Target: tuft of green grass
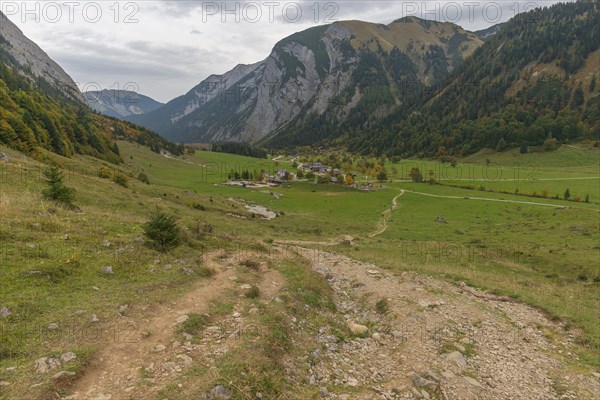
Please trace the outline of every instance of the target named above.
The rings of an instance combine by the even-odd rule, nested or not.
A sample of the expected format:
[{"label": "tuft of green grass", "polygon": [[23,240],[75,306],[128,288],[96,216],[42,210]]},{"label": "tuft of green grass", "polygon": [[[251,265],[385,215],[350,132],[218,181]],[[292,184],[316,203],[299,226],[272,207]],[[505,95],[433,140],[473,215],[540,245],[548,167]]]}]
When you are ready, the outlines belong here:
[{"label": "tuft of green grass", "polygon": [[251,299],[255,299],[259,297],[260,295],[260,291],[258,287],[257,286],[253,286],[245,292],[245,297]]},{"label": "tuft of green grass", "polygon": [[322,277],[321,275],[307,267],[290,260],[286,260],[277,267],[287,280],[287,287],[291,300],[297,303],[295,307],[299,313],[304,309],[304,304],[310,308],[336,311],[336,306],[333,297],[332,289]]},{"label": "tuft of green grass", "polygon": [[385,298],[383,298],[376,302],[375,308],[378,313],[383,314],[387,313],[389,309],[389,301]]},{"label": "tuft of green grass", "polygon": [[216,272],[212,269],[208,267],[204,266],[200,266],[195,269],[195,270],[199,276],[203,277],[204,278],[208,278],[214,275],[215,273]]},{"label": "tuft of green grass", "polygon": [[188,319],[180,325],[180,331],[192,335],[198,335],[210,322],[210,318],[205,315],[192,313],[188,315]]}]

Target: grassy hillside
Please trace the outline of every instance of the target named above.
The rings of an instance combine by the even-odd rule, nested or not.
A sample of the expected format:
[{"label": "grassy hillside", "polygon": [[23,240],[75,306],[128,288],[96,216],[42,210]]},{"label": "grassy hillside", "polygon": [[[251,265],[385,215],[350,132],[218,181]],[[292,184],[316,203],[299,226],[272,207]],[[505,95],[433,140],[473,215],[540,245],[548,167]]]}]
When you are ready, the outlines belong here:
[{"label": "grassy hillside", "polygon": [[407,54],[419,54],[423,56],[429,51],[431,46],[445,47],[451,43],[450,58],[456,57],[460,60],[467,59],[483,42],[474,34],[466,31],[454,24],[448,23],[440,23],[423,20],[413,17],[408,17],[395,21],[388,25],[368,23],[361,21],[344,21],[340,23],[351,29],[355,36],[352,41],[352,45],[357,49],[363,46],[368,46],[374,51],[378,51],[378,43],[388,54],[395,48]]},{"label": "grassy hillside", "polygon": [[[285,165],[274,161],[201,151],[183,158],[164,157],[139,144],[122,141],[118,143],[124,163],[118,166],[87,156],[64,157],[45,152],[43,156],[63,168],[67,185],[76,189],[75,203],[81,211],[71,211],[42,198],[41,163],[4,147],[10,161],[0,164],[0,232],[2,256],[0,307],[6,307],[11,313],[0,319],[0,381],[11,381],[11,386],[0,388],[0,396],[37,398],[65,386],[33,371],[33,359],[74,350],[79,359],[68,367],[77,374],[86,369],[93,354],[115,335],[122,339],[145,328],[141,326],[119,325],[119,307],[128,304],[127,315],[140,317],[148,307],[177,298],[206,275],[204,260],[207,252],[220,249],[231,254],[248,251],[271,253],[273,241],[304,240],[310,246],[349,236],[355,240],[331,247],[322,244],[317,247],[377,263],[394,271],[413,270],[452,280],[461,280],[497,293],[508,294],[547,311],[555,319],[565,321],[567,330],[577,338],[579,362],[597,367],[598,325],[598,299],[596,295],[600,278],[595,264],[600,233],[597,224],[598,206],[433,185],[401,182],[387,184],[388,188],[365,193],[341,187],[300,182],[290,184],[290,188],[255,189],[220,185],[232,169],[275,169]],[[175,216],[182,230],[183,245],[168,254],[159,253],[146,245],[142,225],[157,207]],[[128,176],[128,188],[97,176],[101,167]],[[275,219],[265,220],[244,206],[255,203],[280,213]],[[404,190],[382,233],[378,233],[383,213],[400,191]],[[549,162],[539,169],[553,175],[561,169]],[[571,163],[573,171],[563,170],[562,177],[578,176],[581,172]],[[232,359],[231,369],[244,363],[242,352]],[[140,172],[148,174],[150,185],[137,180]],[[448,166],[429,161],[427,167],[438,169]],[[92,337],[82,333],[86,329],[102,332]],[[511,163],[498,157],[498,163],[512,169]],[[590,158],[584,158],[577,164],[585,169]],[[557,161],[571,148],[557,152]],[[434,222],[437,217],[443,217],[447,223]],[[210,233],[203,230],[207,223],[212,226]],[[102,272],[109,265],[114,273]]]}]

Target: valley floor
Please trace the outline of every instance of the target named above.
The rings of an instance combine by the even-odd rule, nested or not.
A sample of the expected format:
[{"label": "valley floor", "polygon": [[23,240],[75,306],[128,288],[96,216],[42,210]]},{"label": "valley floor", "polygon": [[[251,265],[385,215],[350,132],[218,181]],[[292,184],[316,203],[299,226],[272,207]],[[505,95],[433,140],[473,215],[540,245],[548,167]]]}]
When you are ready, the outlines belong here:
[{"label": "valley floor", "polygon": [[[202,151],[182,159],[166,158],[134,143],[118,142],[125,164],[115,166],[87,157],[68,159],[52,156],[65,172],[67,185],[75,188],[78,210],[67,209],[42,199],[41,163],[9,150],[10,160],[0,168],[0,262],[0,399],[145,400],[304,399],[593,399],[600,398],[598,362],[598,226],[597,181],[577,180],[577,194],[590,193],[590,203],[515,195],[515,186],[538,189],[536,182],[486,182],[507,193],[420,183],[388,182],[368,192],[340,186],[296,182],[272,188],[245,188],[223,185],[232,165],[280,168],[273,162]],[[183,244],[167,254],[148,246],[141,226],[158,207],[177,218]],[[599,175],[589,158],[576,165],[559,167],[547,161],[546,179],[563,167],[565,179],[587,171]],[[130,177],[125,187],[97,175],[104,167]],[[150,177],[150,185],[134,179],[142,171]],[[395,166],[407,171],[413,161]],[[429,161],[423,171],[441,166]]]}]

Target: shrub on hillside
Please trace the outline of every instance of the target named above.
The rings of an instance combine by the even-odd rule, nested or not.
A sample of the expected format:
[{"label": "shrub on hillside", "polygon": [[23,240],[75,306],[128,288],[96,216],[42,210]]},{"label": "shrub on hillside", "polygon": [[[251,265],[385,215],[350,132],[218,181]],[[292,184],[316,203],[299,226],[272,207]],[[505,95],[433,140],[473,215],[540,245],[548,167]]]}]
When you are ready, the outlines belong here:
[{"label": "shrub on hillside", "polygon": [[523,154],[527,154],[528,152],[528,145],[526,143],[522,143],[520,147],[520,153]]},{"label": "shrub on hillside", "polygon": [[98,172],[98,176],[103,179],[110,179],[112,175],[111,170],[108,168],[103,166],[99,168]]},{"label": "shrub on hillside", "polygon": [[496,146],[496,151],[504,151],[508,146],[508,145],[504,138],[500,138]]},{"label": "shrub on hillside", "polygon": [[378,313],[383,314],[387,313],[389,309],[389,303],[387,299],[383,298],[384,299],[380,299],[376,304],[376,309]]},{"label": "shrub on hillside", "polygon": [[149,178],[147,174],[143,172],[140,172],[138,175],[138,180],[146,184],[150,184]]},{"label": "shrub on hillside", "polygon": [[189,207],[196,210],[204,211],[206,209],[205,206],[199,203],[195,202],[188,204]]},{"label": "shrub on hillside", "polygon": [[383,169],[379,171],[376,178],[377,178],[378,181],[387,181],[388,179],[388,177],[386,171]]},{"label": "shrub on hillside", "polygon": [[128,187],[128,183],[129,179],[123,174],[119,172],[115,172],[112,178],[113,182],[123,187]]},{"label": "shrub on hillside", "polygon": [[52,166],[43,171],[48,187],[41,192],[46,199],[51,200],[67,205],[72,206],[74,198],[74,189],[67,187],[64,183],[62,172],[58,167]]},{"label": "shrub on hillside", "polygon": [[422,182],[423,181],[423,177],[421,171],[418,169],[420,168],[412,168],[409,174],[409,176],[413,182],[418,183]]},{"label": "shrub on hillside", "polygon": [[166,252],[180,245],[179,228],[174,217],[167,214],[158,209],[151,214],[149,219],[143,226],[144,233],[149,240],[152,247],[161,252]]},{"label": "shrub on hillside", "polygon": [[558,145],[557,139],[550,137],[544,141],[543,147],[544,151],[553,151],[557,149]]},{"label": "shrub on hillside", "polygon": [[327,175],[319,175],[317,178],[317,183],[322,184],[332,183],[331,182],[331,176]]},{"label": "shrub on hillside", "polygon": [[245,297],[250,299],[254,299],[259,297],[260,295],[260,291],[258,287],[256,286],[251,286],[251,288],[247,290],[246,294],[245,292]]}]

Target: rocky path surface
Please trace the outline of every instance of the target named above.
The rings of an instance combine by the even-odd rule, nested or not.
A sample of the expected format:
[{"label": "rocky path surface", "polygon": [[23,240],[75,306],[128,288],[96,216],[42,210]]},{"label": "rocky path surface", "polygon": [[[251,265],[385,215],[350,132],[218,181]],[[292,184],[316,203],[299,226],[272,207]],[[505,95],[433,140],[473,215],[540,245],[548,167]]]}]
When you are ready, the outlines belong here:
[{"label": "rocky path surface", "polygon": [[[339,342],[333,333],[324,327],[316,339],[324,349],[312,369],[314,384],[325,386],[333,384],[349,390],[345,393],[328,395],[334,398],[349,399],[391,399],[404,398],[516,400],[585,399],[600,399],[600,375],[589,371],[576,373],[569,363],[578,361],[571,351],[573,338],[562,334],[560,326],[551,322],[539,311],[526,305],[480,292],[463,284],[455,285],[424,276],[406,272],[399,276],[373,265],[352,260],[344,256],[322,252],[312,266],[324,276],[335,290],[339,310],[347,321],[348,328],[356,333],[355,339]],[[313,250],[296,247],[300,254],[314,257]],[[554,340],[546,338],[550,331]],[[385,306],[376,304],[383,299]]]},{"label": "rocky path surface", "polygon": [[[217,272],[210,281],[202,281],[192,290],[176,301],[147,310],[147,317],[132,321],[137,328],[128,340],[109,342],[96,354],[84,374],[69,391],[71,395],[65,398],[71,399],[92,400],[137,399],[154,398],[154,394],[174,376],[189,367],[197,357],[202,357],[206,354],[218,354],[223,352],[220,329],[208,330],[204,333],[213,338],[200,345],[194,345],[189,341],[183,343],[176,340],[175,335],[178,326],[187,320],[190,313],[206,313],[210,301],[216,299],[228,289],[234,286],[234,274],[232,269],[226,269],[211,259],[208,266]],[[233,326],[236,319],[232,317],[230,322]]]},{"label": "rocky path surface", "polygon": [[[308,359],[309,367],[304,381],[319,388],[320,397],[330,399],[470,399],[509,400],[600,399],[600,374],[573,366],[578,362],[572,345],[574,337],[565,335],[559,324],[550,321],[540,311],[515,301],[481,292],[464,284],[453,284],[410,272],[399,274],[340,255],[321,251],[316,259],[314,250],[290,244],[285,254],[292,250],[305,258],[308,267],[320,273],[334,291],[338,318],[343,320],[346,330],[343,341],[330,325],[322,326],[311,340],[315,347]],[[189,314],[206,312],[209,302],[239,284],[235,275],[235,263],[212,261],[217,274],[209,281],[200,282],[197,287],[175,302],[149,310],[147,318],[137,323],[141,326],[139,339],[131,343],[111,344],[100,350],[81,378],[77,380],[65,398],[81,400],[160,399],[159,391],[195,366],[211,370],[219,359],[236,346],[236,333],[258,310],[242,306],[239,300],[230,313],[205,329],[197,340],[178,341],[177,328]],[[259,288],[264,301],[278,301],[286,281],[275,269],[261,267]],[[217,387],[224,392],[214,393],[207,387],[207,399],[234,399],[227,388]],[[292,365],[298,366],[303,361],[294,358]]]}]

